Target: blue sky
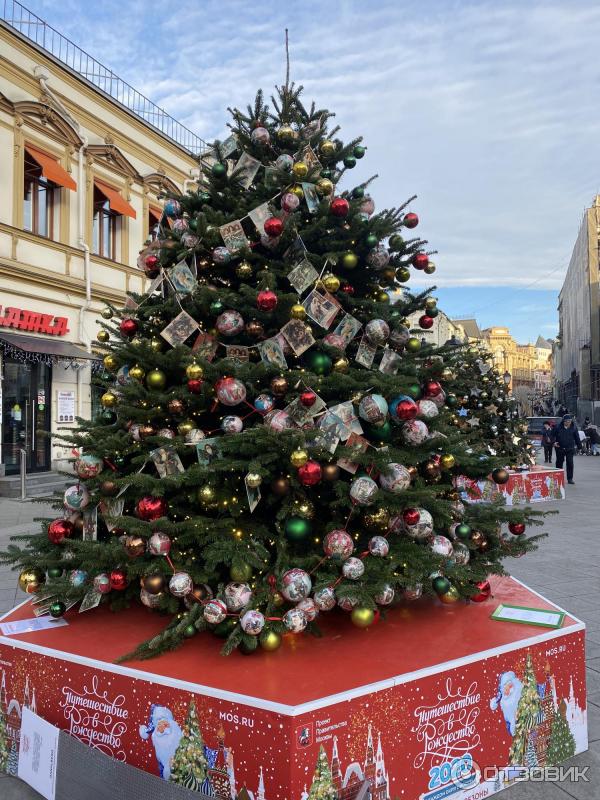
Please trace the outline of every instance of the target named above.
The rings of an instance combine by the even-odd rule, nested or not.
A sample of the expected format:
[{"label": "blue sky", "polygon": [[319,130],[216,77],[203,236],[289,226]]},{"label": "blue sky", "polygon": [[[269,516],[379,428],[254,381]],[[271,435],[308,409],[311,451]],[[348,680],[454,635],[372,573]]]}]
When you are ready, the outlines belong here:
[{"label": "blue sky", "polygon": [[452,0],[422,3],[388,0],[372,3],[336,0],[302,3],[180,0],[175,6],[148,0],[113,0],[85,5],[77,0],[25,0],[29,7],[207,140],[223,134],[228,105],[246,106],[261,85],[267,92],[284,77],[283,30],[290,28],[292,77],[306,86],[306,96],[335,111],[345,137],[363,135],[369,152],[352,174],[352,183],[378,172],[372,193],[379,208],[397,205],[413,193],[419,196],[413,207],[423,220],[419,231],[438,252],[435,278],[450,313],[478,315],[483,324],[508,324],[521,340],[553,335],[556,300],[583,212],[598,190],[599,95],[600,61],[594,57],[600,40],[600,5],[576,0],[557,2],[459,2]]}]

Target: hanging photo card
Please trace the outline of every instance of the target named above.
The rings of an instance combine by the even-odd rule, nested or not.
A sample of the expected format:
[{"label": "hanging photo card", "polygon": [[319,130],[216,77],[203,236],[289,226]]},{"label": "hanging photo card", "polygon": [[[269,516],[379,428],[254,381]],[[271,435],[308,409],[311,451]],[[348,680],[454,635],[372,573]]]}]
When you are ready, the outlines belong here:
[{"label": "hanging photo card", "polygon": [[233,154],[238,148],[237,138],[232,134],[226,139],[222,142],[220,146],[221,154],[223,158],[227,158]]},{"label": "hanging photo card", "polygon": [[401,358],[399,354],[389,348],[385,348],[381,360],[379,367],[379,371],[385,374],[393,375],[397,373],[401,362]]},{"label": "hanging photo card", "polygon": [[284,253],[284,260],[294,263],[303,258],[306,252],[306,248],[300,236],[297,236],[296,238]]},{"label": "hanging photo card", "polygon": [[110,531],[116,526],[118,518],[123,515],[124,507],[124,499],[117,497],[113,498],[105,498],[100,502],[99,507],[108,530]]},{"label": "hanging photo card", "polygon": [[334,319],[341,307],[340,303],[330,294],[326,292],[322,294],[313,289],[303,302],[307,315],[323,328],[328,329],[334,321]]},{"label": "hanging photo card", "polygon": [[161,332],[161,336],[173,347],[184,343],[199,327],[198,323],[186,312],[182,311],[179,315],[172,320]]},{"label": "hanging photo card", "polygon": [[219,229],[225,245],[230,252],[234,254],[245,248],[249,248],[249,243],[244,231],[240,220],[235,220],[220,226]]},{"label": "hanging photo card", "polygon": [[149,285],[147,289],[147,294],[150,295],[157,291],[161,286],[163,282],[164,277],[162,272],[154,278]]},{"label": "hanging photo card", "polygon": [[304,182],[301,184],[304,194],[304,198],[306,202],[308,209],[311,214],[315,214],[318,212],[320,201],[319,197],[316,191],[315,184]]},{"label": "hanging photo card", "polygon": [[210,463],[221,455],[219,442],[218,438],[206,438],[197,443],[196,444],[196,450],[198,463],[203,466],[208,466]]},{"label": "hanging photo card", "polygon": [[219,343],[217,339],[208,333],[201,332],[195,340],[191,350],[195,355],[209,362],[213,361],[216,355],[218,349]]},{"label": "hanging photo card", "polygon": [[319,428],[323,434],[328,436],[332,439],[335,438],[339,441],[346,441],[351,434],[351,430],[338,415],[335,414],[328,410],[319,420]]},{"label": "hanging photo card", "polygon": [[318,168],[321,169],[321,163],[318,158],[312,147],[309,144],[302,152],[301,160],[307,165],[310,172]]},{"label": "hanging photo card", "polygon": [[240,363],[244,363],[249,361],[249,355],[250,351],[249,347],[240,345],[225,345],[226,353],[226,358],[234,360]]},{"label": "hanging photo card", "polygon": [[240,182],[243,188],[248,189],[252,183],[262,163],[246,152],[243,152],[235,165],[233,172],[240,180]]},{"label": "hanging photo card", "polygon": [[275,338],[270,338],[257,345],[261,359],[265,364],[274,366],[280,369],[287,369],[288,367],[280,342]]},{"label": "hanging photo card", "polygon": [[325,402],[318,395],[316,400],[310,408],[303,405],[298,397],[290,403],[284,409],[298,426],[301,427],[311,422],[326,406]]},{"label": "hanging photo card", "polygon": [[361,434],[363,433],[363,429],[358,418],[355,413],[353,405],[351,401],[346,401],[330,408],[330,411],[343,420],[352,433]]},{"label": "hanging photo card", "polygon": [[82,537],[83,541],[96,541],[98,532],[97,529],[97,524],[98,506],[84,508],[82,512],[83,524],[83,528]]},{"label": "hanging photo card", "polygon": [[270,218],[272,214],[268,203],[264,203],[249,211],[247,215],[261,235],[264,233],[264,224],[266,220]]},{"label": "hanging photo card", "polygon": [[303,322],[292,318],[281,330],[281,332],[289,344],[296,356],[300,356],[314,344],[315,340],[311,333]]},{"label": "hanging photo card", "polygon": [[372,366],[377,350],[376,346],[371,343],[366,336],[363,336],[360,342],[355,358],[356,362],[360,364],[368,369]]},{"label": "hanging photo card", "polygon": [[155,448],[149,454],[156,468],[160,478],[169,477],[176,475],[185,471],[181,460],[174,447],[170,446]]},{"label": "hanging photo card", "polygon": [[168,277],[174,289],[180,294],[187,295],[192,293],[197,285],[195,278],[184,259],[179,262],[167,272]]},{"label": "hanging photo card", "polygon": [[362,326],[361,322],[350,314],[346,313],[342,318],[333,332],[342,338],[347,346],[356,335]]},{"label": "hanging photo card", "polygon": [[308,258],[305,258],[291,270],[287,277],[290,283],[297,293],[301,295],[309,286],[313,285],[318,278],[317,272]]},{"label": "hanging photo card", "polygon": [[[352,448],[353,453],[360,455],[367,451],[369,443],[365,438],[352,432],[345,444],[346,447]],[[356,473],[359,467],[358,463],[352,460],[352,457],[345,457],[338,459],[337,464],[339,467],[352,474]]]}]

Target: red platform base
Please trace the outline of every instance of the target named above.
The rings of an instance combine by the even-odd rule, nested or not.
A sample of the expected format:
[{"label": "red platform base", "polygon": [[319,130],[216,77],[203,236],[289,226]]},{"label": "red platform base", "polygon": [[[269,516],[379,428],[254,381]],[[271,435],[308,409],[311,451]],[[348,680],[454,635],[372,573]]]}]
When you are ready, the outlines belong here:
[{"label": "red platform base", "polygon": [[505,505],[514,505],[556,501],[565,498],[565,470],[537,465],[526,471],[509,470],[509,481],[501,486],[490,479],[475,481],[462,476],[457,479],[457,488],[461,489],[462,498],[471,502],[489,502],[499,498],[504,500]]},{"label": "red platform base", "polygon": [[[105,609],[67,614],[68,626],[0,639],[0,706],[7,716],[9,735],[17,744],[21,705],[33,706],[46,719],[111,756],[167,778],[191,699],[196,703],[207,759],[205,787],[219,798],[230,800],[245,786],[252,800],[307,800],[321,747],[329,764],[337,800],[357,800],[369,782],[372,800],[440,800],[489,796],[516,778],[518,764],[546,765],[587,748],[584,624],[567,615],[560,630],[490,620],[499,601],[538,608],[557,608],[512,578],[493,580],[493,597],[485,603],[442,606],[436,601],[417,601],[389,610],[387,620],[362,631],[340,614],[322,617],[323,638],[287,635],[278,652],[220,657],[220,640],[200,634],[177,651],[150,661],[116,665],[113,660],[162,628],[164,619],[140,607],[116,615]],[[534,691],[538,710],[533,728],[520,731],[518,701],[528,687]],[[6,615],[5,621],[32,617],[29,601]]]}]

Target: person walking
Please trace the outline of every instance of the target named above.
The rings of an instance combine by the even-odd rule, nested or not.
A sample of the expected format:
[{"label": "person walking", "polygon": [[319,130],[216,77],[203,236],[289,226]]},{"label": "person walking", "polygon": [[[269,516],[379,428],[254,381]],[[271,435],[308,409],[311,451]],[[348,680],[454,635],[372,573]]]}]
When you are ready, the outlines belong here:
[{"label": "person walking", "polygon": [[574,424],[572,415],[566,414],[559,425],[555,426],[552,435],[553,443],[556,448],[556,468],[561,469],[566,460],[566,471],[568,484],[574,484],[573,476],[574,470],[573,457],[576,450],[582,451],[582,445],[577,428]]},{"label": "person walking", "polygon": [[586,434],[589,440],[591,448],[591,454],[595,456],[600,456],[600,433],[596,425],[590,424],[586,430]]},{"label": "person walking", "polygon": [[552,429],[552,424],[548,421],[543,422],[543,428],[541,436],[541,441],[544,451],[544,463],[552,463],[553,442]]}]

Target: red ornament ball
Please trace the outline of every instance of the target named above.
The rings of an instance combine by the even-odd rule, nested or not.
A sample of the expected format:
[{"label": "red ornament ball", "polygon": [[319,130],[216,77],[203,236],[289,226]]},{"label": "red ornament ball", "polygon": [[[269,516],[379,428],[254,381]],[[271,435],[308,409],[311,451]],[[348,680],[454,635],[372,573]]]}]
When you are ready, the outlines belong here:
[{"label": "red ornament ball", "polygon": [[412,399],[406,398],[397,403],[396,408],[396,416],[403,421],[407,421],[416,418],[418,411],[418,406]]},{"label": "red ornament ball", "polygon": [[160,267],[160,264],[158,256],[154,254],[150,254],[145,257],[144,262],[144,269],[145,273],[151,277],[156,273],[157,273]]},{"label": "red ornament ball", "polygon": [[165,516],[167,512],[168,506],[167,502],[163,497],[145,496],[137,502],[137,514],[140,519],[148,521],[155,520]]},{"label": "red ornament ball", "polygon": [[138,330],[138,325],[137,321],[131,318],[125,318],[120,324],[120,332],[123,336],[130,337],[134,336]]},{"label": "red ornament ball", "polygon": [[440,383],[436,381],[428,381],[424,387],[424,393],[426,397],[435,397],[439,395],[442,391],[442,387]]},{"label": "red ornament ball", "polygon": [[70,537],[74,531],[74,524],[68,520],[59,518],[50,523],[48,530],[48,537],[51,542],[55,544],[59,544],[66,538]]},{"label": "red ornament ball", "polygon": [[313,486],[320,482],[322,475],[322,469],[320,464],[315,461],[309,460],[303,466],[298,469],[298,478],[301,484],[305,486]]},{"label": "red ornament ball", "polygon": [[278,301],[277,295],[272,290],[263,290],[258,293],[257,298],[257,306],[260,310],[268,312],[272,311],[276,308]]},{"label": "red ornament ball", "polygon": [[109,576],[110,586],[113,590],[121,591],[125,589],[127,585],[127,576],[124,570],[120,569],[115,569],[110,572]]},{"label": "red ornament ball", "polygon": [[203,383],[204,381],[201,379],[189,379],[187,383],[187,387],[191,394],[198,394],[201,392]]},{"label": "red ornament ball", "polygon": [[276,217],[270,217],[265,221],[264,226],[264,230],[267,235],[272,238],[278,237],[282,234],[284,225],[282,220]]},{"label": "red ornament ball", "polygon": [[429,261],[428,255],[422,252],[418,252],[413,255],[411,262],[415,268],[415,269],[422,270],[428,265]]},{"label": "red ornament ball", "polygon": [[478,590],[477,594],[473,595],[470,599],[474,602],[478,603],[483,602],[489,598],[491,593],[491,587],[489,582],[487,580],[476,583],[476,587]]},{"label": "red ornament ball", "polygon": [[349,209],[349,201],[342,197],[338,197],[333,200],[330,207],[331,213],[335,216],[342,218],[348,215]]},{"label": "red ornament ball", "polygon": [[415,508],[406,508],[402,513],[402,518],[405,525],[410,526],[416,525],[420,520],[420,513],[419,509]]},{"label": "red ornament ball", "polygon": [[524,523],[516,522],[510,522],[508,526],[510,532],[514,535],[522,535],[525,531],[526,527]]},{"label": "red ornament ball", "polygon": [[414,228],[419,224],[419,219],[417,214],[413,212],[409,212],[404,216],[403,220],[404,226],[410,229]]},{"label": "red ornament ball", "polygon": [[308,408],[313,406],[316,401],[317,397],[316,393],[310,390],[305,390],[307,391],[302,392],[300,396],[300,402],[303,406]]},{"label": "red ornament ball", "polygon": [[419,319],[419,326],[423,329],[427,330],[432,328],[434,323],[434,318],[424,313]]}]

